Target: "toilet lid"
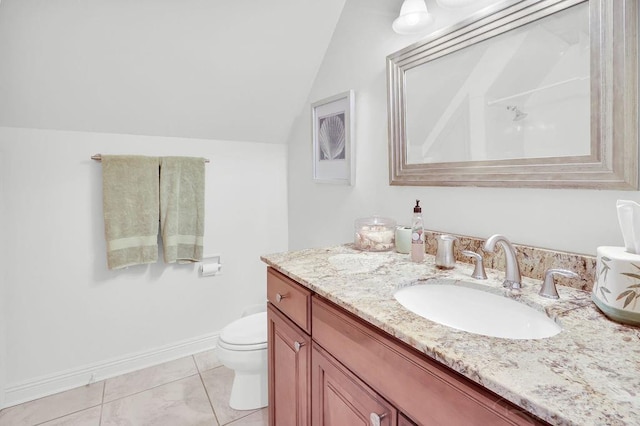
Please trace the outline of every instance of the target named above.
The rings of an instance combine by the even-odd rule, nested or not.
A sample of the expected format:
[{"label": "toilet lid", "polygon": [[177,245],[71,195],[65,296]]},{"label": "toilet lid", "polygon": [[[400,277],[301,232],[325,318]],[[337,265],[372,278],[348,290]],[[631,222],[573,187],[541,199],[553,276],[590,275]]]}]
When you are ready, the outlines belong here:
[{"label": "toilet lid", "polygon": [[253,345],[267,342],[267,316],[266,312],[260,312],[239,319],[226,326],[222,331],[220,335],[220,340],[232,345]]}]

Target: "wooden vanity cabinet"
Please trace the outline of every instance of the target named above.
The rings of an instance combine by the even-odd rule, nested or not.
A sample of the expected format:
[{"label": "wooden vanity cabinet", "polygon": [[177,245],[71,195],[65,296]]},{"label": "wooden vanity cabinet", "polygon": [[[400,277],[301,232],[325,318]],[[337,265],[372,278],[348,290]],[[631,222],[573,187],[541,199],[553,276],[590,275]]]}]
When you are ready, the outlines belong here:
[{"label": "wooden vanity cabinet", "polygon": [[399,415],[398,426],[416,426],[418,425],[407,418],[407,417],[402,414]]},{"label": "wooden vanity cabinet", "polygon": [[309,425],[382,425],[386,426],[445,425],[485,426],[542,425],[546,424],[495,394],[334,304],[319,296],[269,267],[268,273],[269,369],[269,422],[270,426]]},{"label": "wooden vanity cabinet", "polygon": [[268,356],[269,402],[269,424],[281,426],[302,426],[311,424],[311,381],[310,377],[311,369],[310,304],[311,292],[284,276],[269,269],[267,283]]},{"label": "wooden vanity cabinet", "polygon": [[382,426],[397,426],[397,410],[363,382],[341,365],[338,361],[313,342],[312,357],[312,426],[367,426],[371,425]]},{"label": "wooden vanity cabinet", "polygon": [[267,312],[268,319],[269,397],[269,424],[286,426],[305,425],[310,425],[310,394],[311,338],[276,309],[269,305]]},{"label": "wooden vanity cabinet", "polygon": [[403,424],[411,424],[409,419],[420,425],[458,425],[473,426],[541,425],[546,424],[523,410],[445,366],[431,359],[386,333],[315,294],[312,301],[313,341],[334,357],[347,369],[391,403],[406,416]]}]

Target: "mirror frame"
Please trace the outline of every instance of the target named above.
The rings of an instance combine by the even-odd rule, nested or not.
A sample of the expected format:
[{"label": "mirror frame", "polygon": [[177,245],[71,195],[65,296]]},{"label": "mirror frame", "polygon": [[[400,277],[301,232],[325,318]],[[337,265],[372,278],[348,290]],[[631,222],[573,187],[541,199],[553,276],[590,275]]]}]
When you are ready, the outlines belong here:
[{"label": "mirror frame", "polygon": [[[638,0],[514,0],[495,5],[450,28],[438,31],[430,36],[387,57],[389,165],[390,185],[441,186],[531,187],[637,190],[638,184]],[[584,156],[414,164],[408,164],[406,158],[406,87],[405,72],[417,66],[567,8],[585,2],[589,2],[590,40],[591,154]]]}]

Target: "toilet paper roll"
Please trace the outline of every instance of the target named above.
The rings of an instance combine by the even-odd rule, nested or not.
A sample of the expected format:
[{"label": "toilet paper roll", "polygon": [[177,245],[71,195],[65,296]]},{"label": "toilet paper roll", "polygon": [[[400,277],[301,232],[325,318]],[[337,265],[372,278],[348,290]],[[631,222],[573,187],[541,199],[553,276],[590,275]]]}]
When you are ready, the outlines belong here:
[{"label": "toilet paper roll", "polygon": [[200,267],[200,271],[203,277],[204,276],[212,276],[218,274],[221,270],[222,265],[218,263],[209,263],[207,264],[202,264]]}]

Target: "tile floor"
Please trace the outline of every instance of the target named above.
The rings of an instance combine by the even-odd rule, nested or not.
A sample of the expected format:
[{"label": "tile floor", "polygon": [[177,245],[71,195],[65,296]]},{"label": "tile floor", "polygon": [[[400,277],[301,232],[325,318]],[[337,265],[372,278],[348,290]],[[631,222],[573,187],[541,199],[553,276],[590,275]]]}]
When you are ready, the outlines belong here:
[{"label": "tile floor", "polygon": [[260,426],[269,424],[267,408],[251,411],[236,411],[227,406],[234,372],[220,365],[213,350],[187,357],[39,399],[0,411],[0,426],[206,426],[228,425],[233,426]]}]

